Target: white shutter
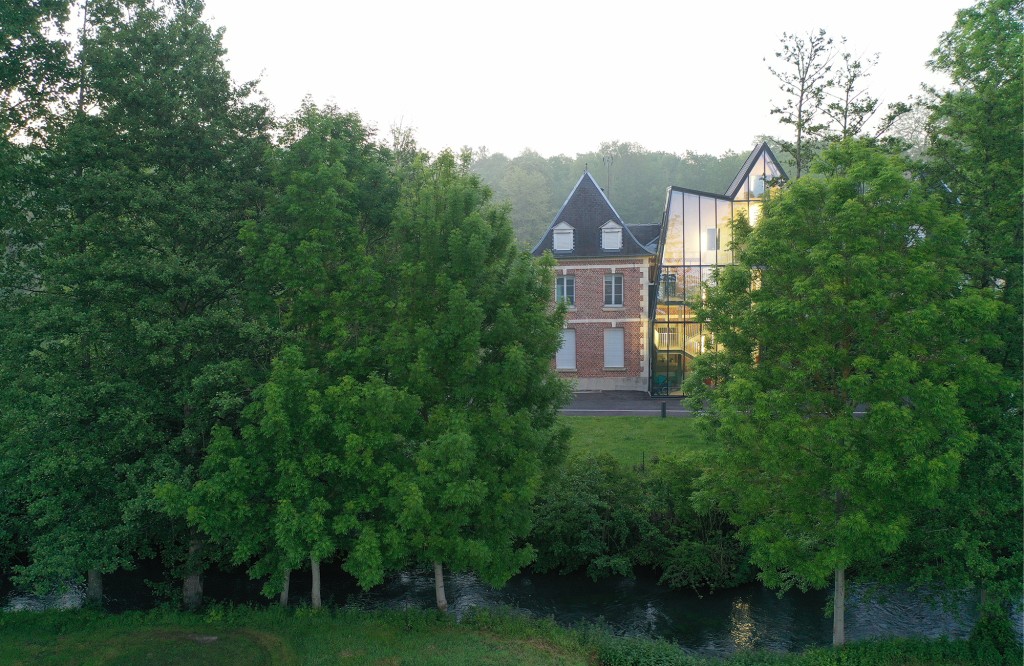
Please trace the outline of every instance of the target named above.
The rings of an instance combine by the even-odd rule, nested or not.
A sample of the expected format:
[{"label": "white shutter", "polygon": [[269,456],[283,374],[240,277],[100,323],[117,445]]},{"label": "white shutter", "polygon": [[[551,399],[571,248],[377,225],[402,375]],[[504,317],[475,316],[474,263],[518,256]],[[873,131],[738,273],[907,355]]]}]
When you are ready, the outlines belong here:
[{"label": "white shutter", "polygon": [[556,369],[569,370],[576,370],[576,337],[574,329],[563,329],[562,334],[562,344],[556,355]]},{"label": "white shutter", "polygon": [[624,367],[624,328],[607,328],[604,333],[604,356],[606,368],[619,368]]}]

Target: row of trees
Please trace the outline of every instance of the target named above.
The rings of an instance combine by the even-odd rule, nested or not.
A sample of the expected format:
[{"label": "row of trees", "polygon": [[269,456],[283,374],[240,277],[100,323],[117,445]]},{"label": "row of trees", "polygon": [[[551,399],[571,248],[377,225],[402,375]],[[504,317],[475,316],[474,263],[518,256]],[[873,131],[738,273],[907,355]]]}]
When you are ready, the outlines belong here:
[{"label": "row of trees", "polygon": [[[157,555],[182,581],[185,606],[202,603],[202,571],[213,561],[244,565],[287,602],[289,572],[307,565],[313,570],[312,604],[319,605],[319,565],[334,559],[366,588],[380,582],[385,572],[414,564],[435,566],[439,606],[445,607],[442,568],[474,571],[498,585],[531,560],[528,512],[543,468],[561,459],[565,442],[554,416],[567,391],[548,366],[560,340],[561,313],[549,311],[550,267],[517,251],[505,209],[489,204],[489,192],[469,170],[469,157],[444,153],[432,160],[409,143],[384,147],[355,115],[308,104],[283,124],[252,100],[253,85],[233,85],[224,67],[221,35],[203,23],[201,1],[93,0],[82,2],[7,3],[1,8],[0,81],[0,225],[4,246],[0,281],[0,562],[20,583],[47,586],[87,574],[89,598],[101,599],[103,575]],[[85,16],[77,35],[61,34],[71,15]]]},{"label": "row of trees", "polygon": [[1022,160],[1022,6],[1013,0],[987,0],[958,13],[956,25],[941,38],[932,66],[952,79],[950,91],[930,91],[929,150],[915,164],[867,139],[837,141],[816,157],[810,172],[768,200],[756,229],[740,221],[735,232],[737,265],[723,269],[698,310],[723,348],[700,357],[686,387],[715,446],[694,498],[698,506],[726,510],[767,585],[780,589],[834,586],[834,640],[843,643],[845,579],[850,570],[876,580],[982,590],[986,612],[1003,615],[1020,602],[1022,557],[1022,348],[1022,303],[1024,167]]}]

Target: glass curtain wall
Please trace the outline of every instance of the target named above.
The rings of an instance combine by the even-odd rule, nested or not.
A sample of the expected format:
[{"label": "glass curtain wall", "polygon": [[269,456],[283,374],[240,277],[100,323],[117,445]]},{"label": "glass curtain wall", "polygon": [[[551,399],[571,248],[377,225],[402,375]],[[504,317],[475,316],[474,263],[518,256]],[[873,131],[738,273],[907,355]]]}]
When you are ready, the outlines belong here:
[{"label": "glass curtain wall", "polygon": [[781,174],[762,151],[734,199],[701,192],[672,189],[665,217],[666,229],[659,265],[658,290],[652,328],[653,367],[651,393],[657,395],[678,395],[693,358],[715,345],[709,331],[697,321],[692,305],[702,299],[705,287],[712,279],[716,267],[732,263],[732,219],[742,214],[756,224],[765,190]]}]

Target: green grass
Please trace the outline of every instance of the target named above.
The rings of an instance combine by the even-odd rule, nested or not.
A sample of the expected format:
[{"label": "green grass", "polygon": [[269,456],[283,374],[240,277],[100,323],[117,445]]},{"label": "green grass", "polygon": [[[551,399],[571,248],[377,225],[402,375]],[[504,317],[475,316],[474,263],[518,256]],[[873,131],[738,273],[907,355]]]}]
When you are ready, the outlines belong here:
[{"label": "green grass", "polygon": [[432,666],[511,665],[538,666],[587,664],[590,654],[577,635],[551,623],[491,614],[457,624],[452,616],[423,611],[379,612],[299,609],[291,611],[214,607],[203,615],[159,611],[110,615],[87,611],[56,611],[39,614],[13,613],[0,615],[0,665],[23,666],[159,665],[364,664],[402,664]]},{"label": "green grass", "polygon": [[534,620],[502,611],[480,612],[457,623],[452,616],[429,611],[365,611],[338,609],[252,609],[243,607],[213,606],[200,615],[161,610],[110,615],[89,610],[0,613],[0,663],[5,666],[178,665],[283,665],[328,664],[436,666],[542,665],[619,666],[966,666],[1022,663],[1019,648],[1006,655],[982,651],[970,642],[903,639],[857,643],[840,650],[817,648],[790,655],[748,650],[721,660],[690,655],[669,642],[617,637],[595,627],[573,630],[558,627],[552,620]]},{"label": "green grass", "polygon": [[571,427],[573,432],[569,450],[574,453],[591,454],[607,453],[625,465],[637,465],[656,457],[663,458],[670,455],[684,454],[701,450],[704,446],[704,441],[697,429],[696,422],[691,418],[672,417],[668,418],[623,416],[564,416],[562,420]]}]

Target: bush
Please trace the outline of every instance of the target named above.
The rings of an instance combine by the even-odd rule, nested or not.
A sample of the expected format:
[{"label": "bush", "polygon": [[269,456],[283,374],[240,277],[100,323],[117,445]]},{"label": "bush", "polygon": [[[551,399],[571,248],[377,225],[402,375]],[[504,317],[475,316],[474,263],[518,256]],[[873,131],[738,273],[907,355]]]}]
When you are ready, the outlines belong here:
[{"label": "bush", "polygon": [[649,563],[649,546],[658,536],[650,521],[650,513],[646,505],[644,491],[637,476],[627,471],[611,456],[602,455],[597,457],[572,457],[547,478],[538,496],[531,542],[538,553],[534,567],[539,572],[557,571],[563,575],[583,569],[592,580],[611,575],[630,575],[634,565]]},{"label": "bush", "polygon": [[618,638],[608,637],[598,643],[596,651],[599,663],[603,666],[695,666],[707,663],[702,659],[691,656],[682,651],[678,646],[666,641],[641,638]]},{"label": "bush", "polygon": [[1003,612],[984,612],[973,629],[968,643],[977,661],[995,666],[1001,664],[1017,666],[1024,663],[1024,649],[1019,641],[1013,624],[1008,614]]},{"label": "bush", "polygon": [[734,539],[735,529],[717,508],[699,511],[689,502],[700,468],[690,460],[675,459],[653,460],[644,469],[628,469],[606,454],[594,457],[574,456],[548,476],[537,498],[531,543],[537,551],[536,572],[556,571],[561,574],[584,570],[592,580],[611,575],[631,575],[635,566],[652,566],[662,572],[661,582],[675,588],[711,589],[734,586],[751,580],[753,572],[743,547]]}]

